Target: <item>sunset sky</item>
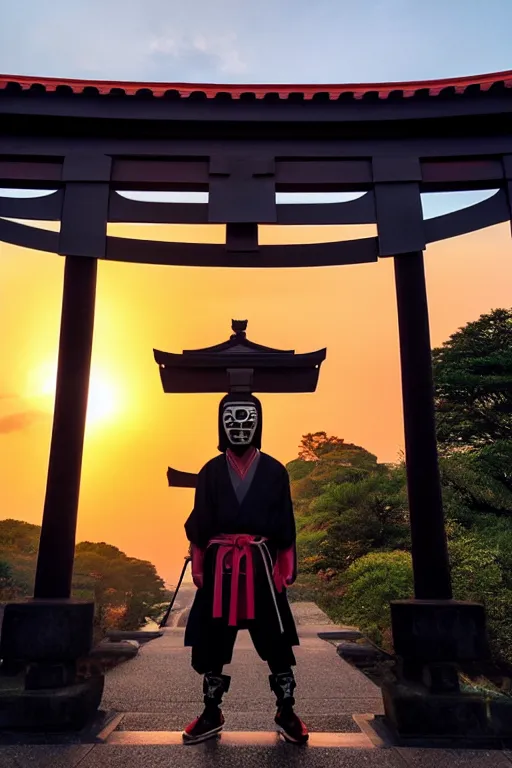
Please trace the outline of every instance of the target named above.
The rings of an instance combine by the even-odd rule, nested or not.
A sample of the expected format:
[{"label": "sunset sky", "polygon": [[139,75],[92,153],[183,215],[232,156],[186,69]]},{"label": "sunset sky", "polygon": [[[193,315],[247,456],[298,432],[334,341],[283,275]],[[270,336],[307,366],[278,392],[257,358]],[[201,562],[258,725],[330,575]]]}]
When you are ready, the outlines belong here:
[{"label": "sunset sky", "polygon": [[[382,461],[394,461],[403,447],[398,341],[392,262],[384,259],[377,264],[303,270],[215,270],[100,263],[90,401],[77,538],[113,543],[130,555],[152,560],[163,577],[174,583],[187,549],[182,525],[193,500],[192,490],[167,488],[166,466],[196,472],[215,452],[218,396],[164,396],[152,348],[176,351],[217,343],[229,337],[231,318],[248,318],[248,336],[259,343],[306,352],[326,346],[328,350],[316,394],[264,396],[264,449],[285,462],[295,457],[302,433],[321,429],[366,447]],[[0,73],[73,77],[229,82],[350,82],[415,79],[481,73],[512,68],[509,34],[512,20],[512,4],[506,0],[413,3],[397,0],[353,3],[319,0],[313,8],[307,2],[165,2],[158,0],[49,2],[3,0],[0,33]],[[60,257],[0,244],[0,516],[41,523],[49,447],[64,262]],[[437,346],[459,327],[494,308],[512,306],[512,241],[508,223],[429,247],[426,256],[432,342]],[[318,242],[371,234],[372,228],[267,228],[262,229],[263,242]],[[221,241],[222,227],[111,227],[110,233],[163,239]],[[427,216],[469,203],[469,198],[447,197],[424,200]]]}]

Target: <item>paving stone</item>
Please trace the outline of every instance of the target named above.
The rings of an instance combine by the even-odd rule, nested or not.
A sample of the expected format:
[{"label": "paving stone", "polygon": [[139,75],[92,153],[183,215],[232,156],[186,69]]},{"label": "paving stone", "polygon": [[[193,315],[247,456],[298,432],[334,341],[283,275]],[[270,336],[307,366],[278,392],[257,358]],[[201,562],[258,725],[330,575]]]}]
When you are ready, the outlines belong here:
[{"label": "paving stone", "polygon": [[400,748],[396,750],[404,760],[407,766],[411,768],[511,768],[511,764],[507,759],[504,753],[498,750],[455,750],[408,748]]},{"label": "paving stone", "polygon": [[[202,705],[202,690],[201,679],[190,666],[190,649],[183,648],[183,629],[166,629],[163,636],[142,647],[137,657],[126,664],[112,670],[107,674],[102,707],[123,712],[179,712],[189,705],[200,709]],[[334,646],[321,640],[315,635],[304,634],[300,629],[301,645],[296,651],[297,707],[304,716],[318,714],[382,713],[382,700],[379,688],[361,673],[342,660],[336,653]],[[240,632],[232,664],[224,671],[232,676],[231,688],[222,706],[227,713],[272,712],[275,706],[268,682],[268,666],[257,657],[247,632]]]},{"label": "paving stone", "polygon": [[291,610],[297,625],[335,625],[322,610],[313,602],[291,602]]},{"label": "paving stone", "polygon": [[34,768],[76,768],[92,749],[92,745],[49,746],[43,745],[28,745],[24,746],[18,746],[0,747],[0,768]]},{"label": "paving stone", "polygon": [[270,747],[234,746],[224,746],[220,743],[214,741],[192,746],[126,746],[104,745],[96,746],[80,765],[80,768],[171,768],[175,766],[187,768],[256,768],[335,768],[404,768],[404,762],[395,750],[377,749],[333,749],[298,747],[280,742]]},{"label": "paving stone", "polygon": [[12,748],[8,747],[0,746],[0,768],[19,768],[15,761],[14,755],[12,753]]}]

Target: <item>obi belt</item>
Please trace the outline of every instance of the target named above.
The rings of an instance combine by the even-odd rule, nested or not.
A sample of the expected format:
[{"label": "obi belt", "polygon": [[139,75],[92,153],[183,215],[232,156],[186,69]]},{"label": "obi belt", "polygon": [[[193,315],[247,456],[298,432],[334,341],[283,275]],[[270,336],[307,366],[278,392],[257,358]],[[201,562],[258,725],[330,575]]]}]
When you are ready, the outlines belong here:
[{"label": "obi belt", "polygon": [[[285,632],[276,597],[276,591],[282,591],[282,583],[277,565],[273,566],[271,556],[264,537],[245,534],[231,534],[221,535],[210,540],[208,547],[218,545],[214,568],[214,585],[213,618],[222,618],[223,612],[223,576],[226,572],[231,574],[231,589],[229,607],[229,626],[237,626],[240,619],[239,612],[240,576],[245,576],[245,603],[246,615],[242,618],[255,619],[255,591],[253,553],[258,550],[263,562],[270,592],[273,600],[281,633]],[[245,571],[242,570],[242,564],[245,564]]]}]

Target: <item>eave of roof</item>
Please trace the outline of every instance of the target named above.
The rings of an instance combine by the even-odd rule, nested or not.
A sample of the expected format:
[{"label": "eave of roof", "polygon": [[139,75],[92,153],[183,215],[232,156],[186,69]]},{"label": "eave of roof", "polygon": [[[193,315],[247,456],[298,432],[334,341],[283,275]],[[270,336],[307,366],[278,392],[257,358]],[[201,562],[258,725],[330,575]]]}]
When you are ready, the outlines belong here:
[{"label": "eave of roof", "polygon": [[0,91],[14,94],[26,92],[43,93],[57,93],[61,95],[83,94],[89,96],[101,95],[182,98],[229,99],[240,100],[278,100],[307,101],[319,99],[336,100],[343,98],[361,99],[365,98],[386,99],[390,97],[407,98],[419,95],[429,96],[475,94],[495,89],[512,89],[512,70],[490,74],[420,81],[356,84],[281,85],[277,84],[240,85],[214,84],[108,81],[98,81],[61,78],[43,78],[26,76],[0,75]]},{"label": "eave of roof", "polygon": [[315,367],[325,360],[327,351],[325,348],[314,352],[299,354],[275,351],[268,353],[255,351],[251,354],[209,353],[197,353],[189,355],[170,353],[154,349],[154,360],[162,368],[170,369],[175,368],[222,368],[253,367],[257,368],[278,367],[292,368],[309,367]]}]

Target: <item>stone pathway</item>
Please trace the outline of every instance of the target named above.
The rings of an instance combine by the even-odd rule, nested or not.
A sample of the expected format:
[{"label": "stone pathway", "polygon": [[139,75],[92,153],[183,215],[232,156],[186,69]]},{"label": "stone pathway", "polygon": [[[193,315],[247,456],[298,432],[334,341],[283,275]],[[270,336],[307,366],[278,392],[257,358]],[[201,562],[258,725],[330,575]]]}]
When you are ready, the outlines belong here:
[{"label": "stone pathway", "polygon": [[300,748],[280,742],[273,729],[274,702],[268,687],[268,669],[258,658],[246,633],[240,633],[231,667],[225,671],[232,676],[232,686],[225,702],[226,730],[220,740],[194,746],[183,746],[180,729],[201,710],[201,678],[190,668],[190,650],[183,648],[183,628],[168,628],[162,637],[143,646],[136,658],[108,673],[102,707],[119,713],[101,743],[64,746],[0,746],[0,768],[166,768],[177,766],[185,768],[325,768],[408,768],[512,768],[512,753],[457,750],[398,749],[384,745],[369,726],[373,715],[382,713],[380,690],[364,676],[339,658],[333,645],[318,638],[318,631],[336,629],[313,604],[295,604],[294,609],[302,644],[297,653],[298,709],[312,731],[309,746]]},{"label": "stone pathway", "polygon": [[[164,637],[146,644],[129,665],[120,666],[108,673],[102,707],[126,713],[119,727],[124,731],[151,730],[179,730],[202,710],[202,680],[190,667],[190,649],[183,648],[183,630],[178,627],[164,630]],[[328,619],[314,606],[314,612],[307,608],[294,609],[301,638],[301,645],[297,652],[297,698],[302,715],[312,730],[327,732],[359,731],[352,718],[353,713],[381,713],[382,703],[379,689],[365,677],[340,659],[332,645],[318,638],[317,633]],[[269,689],[267,665],[260,660],[254,651],[248,633],[241,632],[237,641],[233,662],[224,672],[232,676],[231,688],[223,704],[227,730],[273,731],[274,698]],[[305,623],[307,617],[322,622],[319,626]]]}]

